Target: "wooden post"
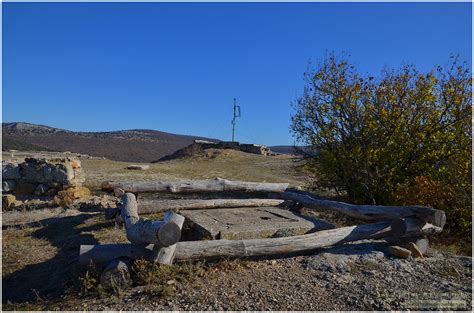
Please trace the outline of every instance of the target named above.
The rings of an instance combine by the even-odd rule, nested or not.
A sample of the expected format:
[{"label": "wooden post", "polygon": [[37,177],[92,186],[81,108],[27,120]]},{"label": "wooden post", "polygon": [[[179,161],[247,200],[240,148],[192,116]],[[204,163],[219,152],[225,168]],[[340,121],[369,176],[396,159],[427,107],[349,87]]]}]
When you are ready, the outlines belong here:
[{"label": "wooden post", "polygon": [[[172,264],[175,254],[176,248],[176,244],[171,245],[167,247],[161,247],[155,244],[153,250],[152,258],[154,262],[162,264]],[[177,214],[171,211],[167,211],[163,220],[175,223],[179,228],[181,230],[184,223],[185,219],[182,215]]]}]

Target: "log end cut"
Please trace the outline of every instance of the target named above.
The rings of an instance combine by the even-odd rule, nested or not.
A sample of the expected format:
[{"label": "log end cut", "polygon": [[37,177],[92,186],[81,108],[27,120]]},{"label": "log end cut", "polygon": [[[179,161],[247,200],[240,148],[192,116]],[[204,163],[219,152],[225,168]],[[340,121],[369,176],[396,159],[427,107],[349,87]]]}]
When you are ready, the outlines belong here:
[{"label": "log end cut", "polygon": [[160,243],[161,246],[166,247],[170,246],[176,243],[180,240],[181,236],[181,228],[176,223],[171,222],[167,223],[166,223],[159,228],[157,232],[157,238],[159,239]]}]

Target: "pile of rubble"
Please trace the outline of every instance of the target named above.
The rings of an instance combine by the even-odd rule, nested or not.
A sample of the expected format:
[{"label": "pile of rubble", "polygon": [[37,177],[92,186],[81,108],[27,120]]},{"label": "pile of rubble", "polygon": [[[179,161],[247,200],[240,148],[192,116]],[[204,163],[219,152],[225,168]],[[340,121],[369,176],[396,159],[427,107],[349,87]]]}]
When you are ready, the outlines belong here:
[{"label": "pile of rubble", "polygon": [[5,208],[9,208],[16,199],[15,196],[24,196],[33,195],[39,197],[54,197],[54,201],[57,205],[61,205],[71,203],[76,199],[89,196],[91,191],[82,185],[86,179],[79,160],[74,158],[27,158],[22,162],[3,162],[2,167],[2,201]]}]

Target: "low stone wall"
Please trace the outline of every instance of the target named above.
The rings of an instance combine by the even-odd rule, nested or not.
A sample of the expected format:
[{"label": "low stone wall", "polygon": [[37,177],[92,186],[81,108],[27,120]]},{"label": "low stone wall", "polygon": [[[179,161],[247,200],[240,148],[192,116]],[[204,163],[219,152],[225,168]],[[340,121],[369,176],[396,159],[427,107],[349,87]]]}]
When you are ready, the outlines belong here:
[{"label": "low stone wall", "polygon": [[85,176],[79,160],[74,158],[51,158],[47,159],[27,158],[21,163],[7,162],[3,162],[2,167],[2,193],[25,194],[34,194],[40,196],[44,195],[51,196],[55,195],[60,191],[68,189],[72,187],[81,187],[85,180]]},{"label": "low stone wall", "polygon": [[214,143],[215,142],[208,142],[196,140],[192,145],[200,145],[203,150],[208,149],[231,149],[248,153],[263,155],[271,155],[272,151],[267,147],[262,145],[252,144],[245,144],[237,142],[227,142],[223,141]]}]

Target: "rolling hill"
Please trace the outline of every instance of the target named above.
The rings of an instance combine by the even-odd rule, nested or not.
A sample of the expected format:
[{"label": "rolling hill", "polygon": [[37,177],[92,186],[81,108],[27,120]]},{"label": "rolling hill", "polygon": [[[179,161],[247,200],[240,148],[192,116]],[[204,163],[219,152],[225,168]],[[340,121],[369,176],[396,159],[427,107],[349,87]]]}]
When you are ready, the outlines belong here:
[{"label": "rolling hill", "polygon": [[2,123],[2,148],[4,151],[9,149],[22,150],[38,150],[67,151],[101,157],[105,157],[112,160],[134,162],[149,162],[170,154],[192,143],[195,139],[208,140],[216,140],[202,137],[173,134],[159,131],[138,129],[103,132],[77,132],[40,125],[20,122]]}]

